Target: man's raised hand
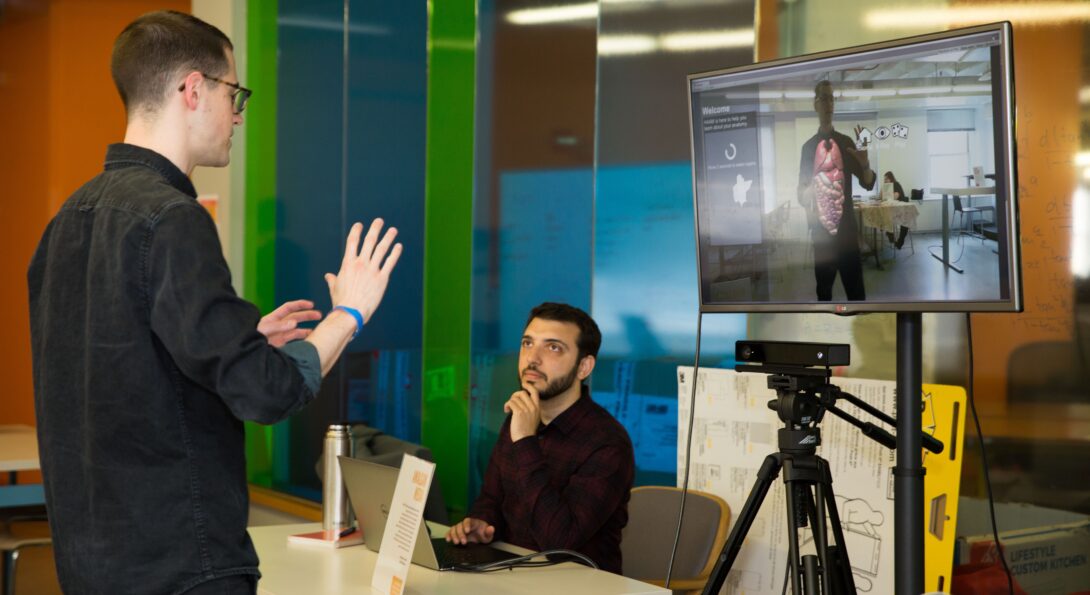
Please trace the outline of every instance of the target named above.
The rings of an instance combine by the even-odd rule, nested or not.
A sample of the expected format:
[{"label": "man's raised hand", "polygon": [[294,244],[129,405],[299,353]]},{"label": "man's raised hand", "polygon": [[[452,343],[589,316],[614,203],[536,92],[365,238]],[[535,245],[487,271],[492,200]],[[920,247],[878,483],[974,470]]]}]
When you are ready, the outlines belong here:
[{"label": "man's raised hand", "polygon": [[379,241],[384,221],[377,217],[371,224],[360,248],[359,244],[363,226],[358,222],[353,225],[348,235],[340,270],[336,276],[328,272],[325,276],[333,305],[350,307],[359,310],[366,324],[381,302],[388,284],[389,277],[402,252],[402,245],[393,243],[397,233],[396,228],[389,228]]}]

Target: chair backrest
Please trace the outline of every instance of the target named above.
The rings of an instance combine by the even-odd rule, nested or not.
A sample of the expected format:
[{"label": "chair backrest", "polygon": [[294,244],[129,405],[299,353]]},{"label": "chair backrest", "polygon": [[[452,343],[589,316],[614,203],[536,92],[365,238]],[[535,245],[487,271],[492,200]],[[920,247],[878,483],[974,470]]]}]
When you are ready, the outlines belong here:
[{"label": "chair backrest", "polygon": [[[623,532],[621,544],[624,576],[640,580],[661,582],[666,578],[673,542],[677,527],[677,515],[681,501],[681,489],[659,485],[633,488],[628,506],[629,520]],[[723,499],[713,494],[690,489],[686,499],[683,525],[673,569],[672,581],[699,580],[706,581],[725,542],[730,519],[730,508]]]},{"label": "chair backrest", "polygon": [[923,200],[923,189],[911,189],[911,200]]},{"label": "chair backrest", "polygon": [[952,196],[954,208],[955,212],[959,212],[963,211],[963,208],[960,196],[956,195],[956,194]]}]

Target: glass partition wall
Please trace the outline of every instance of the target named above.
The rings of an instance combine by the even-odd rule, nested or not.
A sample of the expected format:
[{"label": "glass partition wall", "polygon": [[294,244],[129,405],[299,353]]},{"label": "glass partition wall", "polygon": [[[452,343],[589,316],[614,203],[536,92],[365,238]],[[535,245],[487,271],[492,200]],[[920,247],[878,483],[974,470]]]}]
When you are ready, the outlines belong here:
[{"label": "glass partition wall", "polygon": [[[1002,2],[983,12],[972,2],[900,2],[637,0],[568,1],[480,0],[467,10],[476,40],[435,37],[431,46],[472,61],[457,77],[473,81],[470,112],[448,117],[438,73],[428,71],[429,16],[424,4],[281,0],[271,29],[278,35],[276,177],[274,240],[249,248],[261,255],[275,253],[275,283],[255,297],[263,307],[306,296],[329,308],[321,275],[336,266],[348,223],[380,215],[399,228],[406,250],[379,316],[325,385],[318,404],[274,429],[252,428],[249,443],[254,482],[318,499],[315,469],[324,425],[337,418],[357,419],[440,452],[439,476],[455,519],[475,497],[511,391],[515,390],[519,338],[530,307],[555,299],[589,309],[603,330],[602,350],[592,381],[593,395],[627,427],[637,451],[637,484],[675,484],[678,462],[676,365],[691,365],[695,347],[697,304],[685,74],[986,22],[999,13],[1013,21],[1025,313],[924,315],[924,382],[967,386],[972,379],[997,501],[1090,515],[1090,484],[1082,468],[1090,442],[1090,384],[1086,379],[1090,253],[1090,69],[1085,48],[1087,17]],[[734,340],[745,338],[852,343],[851,377],[894,379],[894,316],[878,314],[853,316],[793,315],[708,315],[703,322],[703,365],[732,367]],[[441,223],[466,213],[431,208],[444,195],[443,156],[472,157],[471,223],[444,230]],[[979,500],[986,497],[977,437],[971,422],[967,427],[961,495]],[[426,314],[447,301],[471,318],[465,331],[443,334],[443,317]],[[946,141],[958,135],[938,120],[926,135],[941,156],[966,154]],[[920,226],[941,227],[941,201],[928,193],[920,203]],[[985,506],[962,508],[960,534],[987,527]],[[925,228],[892,262],[930,258]],[[450,343],[451,369],[426,363],[430,342]],[[469,143],[433,144],[458,125],[472,126]],[[464,251],[435,254],[439,233],[455,233]],[[445,284],[427,283],[436,270],[469,270],[464,278]],[[1001,531],[1021,520],[1003,508],[997,518]],[[971,319],[974,376],[968,377]],[[444,423],[462,434],[436,434]]]},{"label": "glass partition wall", "polygon": [[421,365],[423,280],[426,44],[426,7],[421,3],[372,3],[355,0],[279,0],[275,13],[250,22],[250,39],[274,40],[275,89],[256,89],[254,100],[275,104],[275,164],[250,162],[249,168],[270,171],[275,178],[274,198],[257,215],[269,238],[249,240],[248,249],[274,273],[250,292],[265,311],[290,299],[311,299],[323,313],[331,307],[323,274],[336,271],[343,254],[345,234],[352,223],[381,217],[398,231],[405,249],[380,310],[324,382],[318,400],[294,418],[272,427],[249,426],[248,451],[252,482],[319,501],[320,485],[315,469],[326,425],[339,419],[363,423],[410,442],[421,442]]}]

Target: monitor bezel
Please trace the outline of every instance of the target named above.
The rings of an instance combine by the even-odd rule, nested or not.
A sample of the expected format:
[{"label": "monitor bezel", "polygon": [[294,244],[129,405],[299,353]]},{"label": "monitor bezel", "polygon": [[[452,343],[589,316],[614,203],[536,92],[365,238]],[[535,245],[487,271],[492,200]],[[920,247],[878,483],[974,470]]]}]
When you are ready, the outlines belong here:
[{"label": "monitor bezel", "polygon": [[[748,312],[781,313],[825,312],[844,315],[873,312],[1021,312],[1023,308],[1016,157],[1014,73],[1013,68],[1013,44],[1011,23],[1000,22],[849,47],[723,69],[690,74],[686,79],[686,93],[690,143],[690,157],[696,250],[697,288],[701,313],[743,313]],[[765,71],[770,72],[787,67],[856,55],[873,54],[890,49],[900,49],[913,45],[977,35],[983,33],[999,33],[999,66],[992,74],[999,77],[1000,119],[994,123],[996,139],[1003,141],[1002,151],[996,151],[1005,164],[1004,172],[1006,215],[1008,286],[1009,300],[938,301],[862,301],[752,302],[706,303],[701,273],[701,245],[694,130],[694,82],[720,76]],[[947,269],[946,274],[960,274]]]}]

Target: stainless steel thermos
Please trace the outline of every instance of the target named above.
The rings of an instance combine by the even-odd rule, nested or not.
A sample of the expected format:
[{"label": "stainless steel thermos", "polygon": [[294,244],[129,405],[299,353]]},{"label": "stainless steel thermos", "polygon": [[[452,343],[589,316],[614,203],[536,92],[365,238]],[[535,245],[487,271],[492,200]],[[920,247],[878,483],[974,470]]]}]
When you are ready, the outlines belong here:
[{"label": "stainless steel thermos", "polygon": [[350,425],[333,424],[329,426],[324,439],[323,456],[323,489],[322,493],[323,515],[323,530],[338,532],[350,526],[353,522],[352,513],[337,456],[352,456],[353,446]]}]

